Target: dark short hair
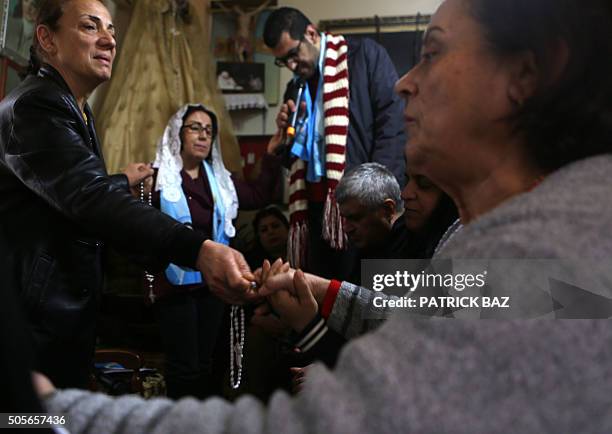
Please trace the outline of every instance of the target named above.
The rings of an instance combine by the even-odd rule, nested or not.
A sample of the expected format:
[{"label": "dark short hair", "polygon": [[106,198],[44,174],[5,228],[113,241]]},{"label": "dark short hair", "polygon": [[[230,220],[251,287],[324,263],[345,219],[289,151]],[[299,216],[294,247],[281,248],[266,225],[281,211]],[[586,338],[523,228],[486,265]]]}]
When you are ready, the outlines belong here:
[{"label": "dark short hair", "polygon": [[295,40],[301,40],[306,32],[306,27],[312,23],[302,12],[297,9],[289,7],[281,7],[271,13],[265,23],[263,34],[264,44],[270,48],[274,48],[278,45],[281,36],[283,32],[288,32],[291,38]]},{"label": "dark short hair", "polygon": [[[58,31],[58,22],[63,15],[65,6],[68,3],[75,0],[43,0],[38,3],[38,9],[36,22],[34,28],[34,34],[32,44],[30,48],[30,56],[27,74],[37,74],[44,60],[42,51],[36,35],[36,29],[40,24],[45,25],[54,31]],[[97,0],[105,6],[106,6],[105,0]]]},{"label": "dark short hair", "polygon": [[[192,113],[197,112],[202,112],[207,114],[211,119],[212,127],[211,146],[214,141],[217,135],[218,131],[218,123],[217,118],[215,113],[207,109],[201,105],[189,105],[185,113],[182,118],[182,124],[183,126],[186,120]],[[180,134],[179,132],[179,137],[181,141],[181,146],[180,150],[183,151],[183,143],[182,128]],[[206,159],[206,160],[210,162],[212,161],[212,147]]]},{"label": "dark short hair", "polygon": [[[594,155],[612,152],[612,8],[607,0],[468,0],[467,5],[470,13],[483,29],[487,43],[494,54],[503,56],[526,52],[532,52],[543,79],[533,96],[524,102],[516,118],[516,132],[524,136],[534,161],[543,169],[554,170],[570,162]],[[559,61],[559,50],[567,47],[569,56],[567,63],[559,75],[553,74]]]},{"label": "dark short hair", "polygon": [[286,228],[289,228],[289,223],[286,217],[280,209],[274,206],[269,206],[258,211],[254,218],[253,222],[253,226],[257,239],[259,238],[258,233],[259,224],[264,217],[272,216],[279,220]]},{"label": "dark short hair", "polygon": [[216,138],[218,131],[218,124],[217,117],[215,113],[207,109],[201,105],[189,105],[185,113],[182,118],[183,125],[188,117],[193,113],[198,111],[206,113],[211,119],[212,127],[212,142]]}]

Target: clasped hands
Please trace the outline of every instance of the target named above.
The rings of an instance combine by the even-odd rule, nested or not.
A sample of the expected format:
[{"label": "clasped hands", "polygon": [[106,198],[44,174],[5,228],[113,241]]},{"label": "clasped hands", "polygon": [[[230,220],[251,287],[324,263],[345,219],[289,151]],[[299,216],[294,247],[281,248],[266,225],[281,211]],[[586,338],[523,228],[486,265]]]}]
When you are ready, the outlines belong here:
[{"label": "clasped hands", "polygon": [[[253,274],[241,253],[225,245],[208,240],[201,245],[196,265],[213,293],[225,302],[232,304],[242,304],[252,302],[268,301],[283,323],[297,331],[301,331],[315,316],[318,308],[317,302],[313,296],[310,281],[303,272],[292,269],[280,259],[271,264],[268,260]],[[137,187],[142,181],[144,184],[144,193],[151,191],[153,170],[151,165],[143,163],[131,163],[122,171],[127,177],[133,196],[138,197]],[[281,137],[279,133],[270,142],[270,154],[280,143]],[[265,313],[263,307],[256,310],[258,317],[255,321],[261,320]]]},{"label": "clasped hands", "polygon": [[260,283],[259,295],[266,298],[267,304],[263,304],[256,308],[252,322],[257,324],[262,316],[270,314],[270,307],[279,317],[281,322],[290,327],[297,332],[301,332],[313,319],[316,315],[318,310],[318,303],[314,296],[312,285],[304,272],[290,268],[289,263],[285,263],[279,258],[272,265],[266,259],[261,268],[255,271],[256,280]]},{"label": "clasped hands", "polygon": [[[224,301],[231,304],[260,303],[266,300],[284,324],[299,332],[313,319],[323,298],[329,282],[324,279],[292,269],[280,259],[271,264],[266,260],[260,269],[252,272],[241,253],[225,245],[207,239],[202,245],[197,262],[197,268],[202,272],[211,292]],[[264,315],[270,311],[263,306],[256,308],[256,315]]]}]

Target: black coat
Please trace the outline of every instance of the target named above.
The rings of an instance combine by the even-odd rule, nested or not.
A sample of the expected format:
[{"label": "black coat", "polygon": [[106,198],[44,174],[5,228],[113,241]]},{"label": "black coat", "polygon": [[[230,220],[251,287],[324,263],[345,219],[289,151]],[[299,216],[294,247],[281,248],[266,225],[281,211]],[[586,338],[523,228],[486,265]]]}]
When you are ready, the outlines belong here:
[{"label": "black coat", "polygon": [[347,144],[347,165],[345,171],[366,162],[377,162],[387,167],[396,177],[401,186],[404,186],[405,170],[404,150],[406,139],[403,116],[404,104],[402,99],[395,93],[394,88],[398,76],[394,66],[385,48],[367,37],[362,39],[347,37],[348,49],[349,81],[350,96],[349,105],[350,117]]},{"label": "black coat", "polygon": [[[86,123],[73,95],[59,73],[47,65],[36,76],[30,76],[0,103],[0,224],[3,229],[0,241],[10,252],[10,257],[3,261],[3,272],[12,274],[4,280],[12,283],[24,303],[33,335],[38,368],[49,374],[59,385],[83,385],[93,348],[97,301],[103,282],[101,251],[104,242],[113,243],[118,249],[155,258],[160,265],[171,261],[180,265],[194,266],[203,237],[129,195],[126,176],[109,177],[105,168],[89,107],[85,106]],[[80,373],[71,374],[68,368],[74,362],[71,369]],[[80,375],[78,383],[71,381]]]}]

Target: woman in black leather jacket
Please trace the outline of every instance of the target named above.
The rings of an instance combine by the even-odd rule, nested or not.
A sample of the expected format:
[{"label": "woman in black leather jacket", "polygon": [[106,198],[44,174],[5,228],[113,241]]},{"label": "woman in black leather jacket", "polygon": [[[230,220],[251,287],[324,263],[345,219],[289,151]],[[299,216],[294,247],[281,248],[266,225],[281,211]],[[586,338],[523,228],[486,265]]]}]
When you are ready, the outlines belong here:
[{"label": "woman in black leather jacket", "polygon": [[7,247],[10,257],[0,265],[4,282],[16,282],[3,290],[17,292],[25,306],[35,347],[36,367],[62,387],[86,387],[94,348],[97,301],[102,285],[101,251],[105,242],[141,258],[150,258],[159,269],[169,262],[200,269],[214,294],[229,302],[242,302],[253,295],[248,290],[252,275],[241,254],[227,247],[213,242],[133,198],[129,193],[127,176],[122,175],[110,177],[106,171],[87,98],[98,85],[110,78],[116,49],[113,26],[109,12],[98,0],[47,0],[42,3],[36,26],[30,75],[0,103],[0,224],[4,229],[0,243]]}]

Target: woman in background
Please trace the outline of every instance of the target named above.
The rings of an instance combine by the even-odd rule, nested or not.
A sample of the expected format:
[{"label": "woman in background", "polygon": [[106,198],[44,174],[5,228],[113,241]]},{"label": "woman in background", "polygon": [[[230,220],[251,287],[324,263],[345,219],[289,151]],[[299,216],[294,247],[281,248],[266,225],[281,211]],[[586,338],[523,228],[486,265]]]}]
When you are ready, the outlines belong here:
[{"label": "woman in background", "polygon": [[289,223],[286,217],[281,210],[274,206],[270,206],[259,211],[255,216],[253,222],[253,227],[255,234],[255,246],[246,256],[250,266],[254,269],[259,268],[265,259],[267,259],[272,262],[279,258],[286,260]]},{"label": "woman in background", "polygon": [[404,205],[403,224],[410,235],[407,247],[402,257],[406,259],[427,259],[432,257],[436,248],[444,234],[458,218],[457,209],[451,198],[424,175],[410,169],[410,162],[406,161],[406,184],[401,194]]},{"label": "woman in background", "polygon": [[[280,174],[280,159],[272,155],[279,141],[274,137],[268,145],[267,152],[263,158],[261,174],[257,182],[251,184],[232,177],[223,164],[219,136],[219,125],[216,114],[201,104],[188,104],[179,109],[169,121],[157,146],[152,204],[166,214],[191,228],[206,238],[227,245],[235,234],[233,222],[239,209],[254,209],[271,202]],[[218,392],[211,379],[214,348],[223,319],[224,303],[208,291],[207,285],[198,271],[185,269],[172,264],[164,272],[155,276],[147,298],[154,303],[160,328],[165,355],[165,372],[168,396],[176,399],[189,395],[202,398]]]}]

